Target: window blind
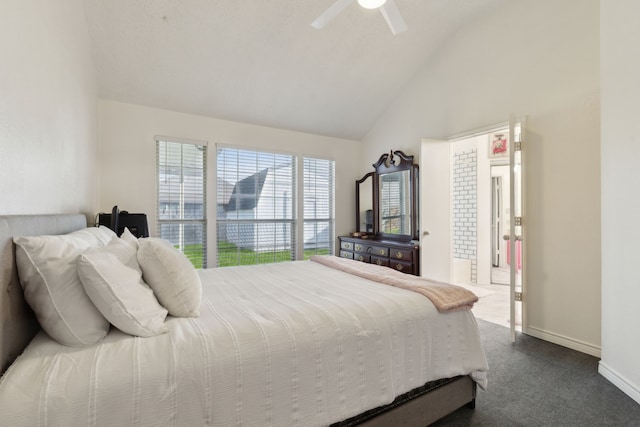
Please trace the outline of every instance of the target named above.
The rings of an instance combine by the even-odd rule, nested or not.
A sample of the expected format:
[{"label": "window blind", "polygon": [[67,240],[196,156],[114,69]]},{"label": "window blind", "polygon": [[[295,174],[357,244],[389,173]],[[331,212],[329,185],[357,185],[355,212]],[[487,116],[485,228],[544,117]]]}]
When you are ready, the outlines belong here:
[{"label": "window blind", "polygon": [[227,147],[217,147],[217,204],[216,208],[217,228],[217,266],[256,264],[295,260],[296,241],[295,230],[296,158],[292,155],[246,150]]},{"label": "window blind", "polygon": [[312,254],[333,254],[334,229],[335,225],[334,216],[334,161],[322,159],[308,158],[303,159],[304,168],[303,172],[304,180],[303,190],[304,204],[304,259],[308,259]]},{"label": "window blind", "polygon": [[196,268],[207,268],[206,218],[206,158],[207,146],[198,144],[156,139],[158,181],[157,192],[158,236],[169,241],[190,259]]}]

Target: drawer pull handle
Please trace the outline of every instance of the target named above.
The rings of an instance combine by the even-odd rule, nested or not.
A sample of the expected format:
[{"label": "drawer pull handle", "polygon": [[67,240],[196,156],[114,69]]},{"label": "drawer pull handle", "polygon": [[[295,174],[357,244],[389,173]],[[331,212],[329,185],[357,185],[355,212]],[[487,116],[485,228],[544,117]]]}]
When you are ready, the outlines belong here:
[{"label": "drawer pull handle", "polygon": [[371,253],[372,252],[372,248],[370,246],[367,250],[367,252]]},{"label": "drawer pull handle", "polygon": [[356,251],[360,251],[362,250],[362,246],[358,244],[359,245],[355,245],[355,249]]},{"label": "drawer pull handle", "polygon": [[376,260],[376,263],[379,267],[381,264],[381,260]]},{"label": "drawer pull handle", "polygon": [[363,261],[364,259],[364,258],[361,254],[358,258],[359,261]]},{"label": "drawer pull handle", "polygon": [[402,264],[398,264],[397,263],[396,268],[398,271],[402,271],[403,270],[403,266]]},{"label": "drawer pull handle", "polygon": [[398,251],[396,255],[396,256],[398,259],[402,259],[403,257],[403,256],[402,252]]},{"label": "drawer pull handle", "polygon": [[385,254],[385,250],[384,249],[380,249],[379,252],[380,255],[384,255]]}]

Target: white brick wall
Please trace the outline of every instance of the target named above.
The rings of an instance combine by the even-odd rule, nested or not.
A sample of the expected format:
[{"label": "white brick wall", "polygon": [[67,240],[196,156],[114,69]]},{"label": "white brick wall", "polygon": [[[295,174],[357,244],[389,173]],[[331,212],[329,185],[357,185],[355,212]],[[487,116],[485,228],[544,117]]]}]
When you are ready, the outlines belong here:
[{"label": "white brick wall", "polygon": [[472,148],[453,154],[452,186],[453,238],[453,258],[471,259],[471,281],[476,283],[477,275],[477,169],[477,150]]}]

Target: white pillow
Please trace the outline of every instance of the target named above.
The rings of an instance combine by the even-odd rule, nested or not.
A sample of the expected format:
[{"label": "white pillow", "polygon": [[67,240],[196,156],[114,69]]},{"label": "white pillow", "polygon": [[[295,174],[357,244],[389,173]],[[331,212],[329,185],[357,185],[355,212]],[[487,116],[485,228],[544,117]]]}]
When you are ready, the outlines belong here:
[{"label": "white pillow", "polygon": [[114,232],[105,227],[90,227],[66,235],[46,236],[21,236],[13,239],[16,246],[16,260],[19,278],[23,288],[26,300],[34,312],[41,326],[53,339],[62,344],[70,346],[83,346],[97,342],[108,333],[109,323],[90,300],[81,284],[77,271],[77,259],[79,254],[90,248],[103,246],[117,236]]},{"label": "white pillow", "polygon": [[78,272],[83,286],[90,298],[103,315],[115,326],[122,331],[135,336],[147,337],[169,332],[164,322],[168,311],[158,303],[152,291],[142,279],[142,274],[136,258],[136,245],[121,239],[114,239],[105,247],[88,250],[80,256],[78,263]]},{"label": "white pillow", "polygon": [[137,237],[133,235],[129,229],[125,227],[123,232],[120,237],[122,239],[133,244],[137,247],[138,247],[138,241]]},{"label": "white pillow", "polygon": [[153,290],[160,303],[168,309],[170,315],[177,317],[196,317],[200,314],[199,310],[202,296],[202,287],[199,275],[189,260],[166,240],[151,237],[138,239],[139,246],[137,257],[143,273],[143,278]]}]

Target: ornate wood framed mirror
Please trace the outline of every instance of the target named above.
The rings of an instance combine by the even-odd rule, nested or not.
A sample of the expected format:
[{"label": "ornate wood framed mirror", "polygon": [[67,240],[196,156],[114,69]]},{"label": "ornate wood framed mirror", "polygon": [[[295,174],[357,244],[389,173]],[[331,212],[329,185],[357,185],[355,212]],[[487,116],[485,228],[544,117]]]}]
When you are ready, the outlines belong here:
[{"label": "ornate wood framed mirror", "polygon": [[375,170],[366,174],[356,182],[356,232],[348,236],[339,236],[340,244],[340,256],[358,261],[391,267],[399,271],[416,275],[420,274],[419,256],[418,203],[418,165],[413,163],[413,156],[408,156],[401,151],[393,151],[383,154],[373,166]]},{"label": "ornate wood framed mirror", "polygon": [[374,186],[374,223],[376,227],[376,235],[386,239],[406,241],[419,239],[417,203],[418,199],[418,165],[413,163],[413,156],[407,156],[401,151],[392,151],[382,155],[378,161],[372,165],[375,169]]}]

